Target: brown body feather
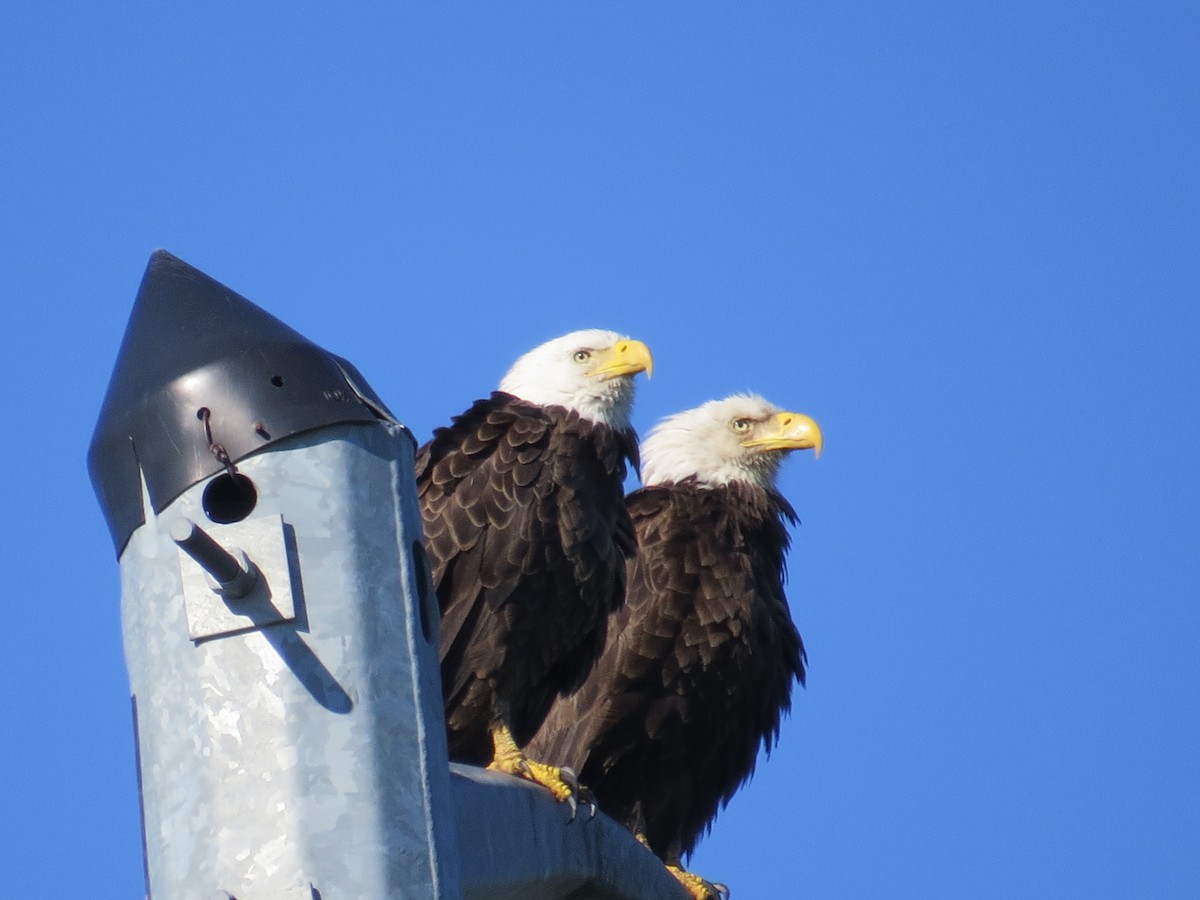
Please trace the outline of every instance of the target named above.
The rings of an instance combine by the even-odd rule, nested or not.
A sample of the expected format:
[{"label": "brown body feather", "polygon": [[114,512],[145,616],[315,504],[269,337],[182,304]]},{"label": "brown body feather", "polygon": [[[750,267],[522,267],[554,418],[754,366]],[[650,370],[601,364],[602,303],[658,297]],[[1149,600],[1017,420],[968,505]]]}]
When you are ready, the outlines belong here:
[{"label": "brown body feather", "polygon": [[535,734],[556,696],[579,687],[604,645],[608,616],[619,606],[624,592],[625,558],[634,552],[633,532],[622,494],[627,461],[636,465],[636,439],[632,431],[618,432],[558,407],[539,407],[497,391],[443,428],[418,453],[416,469],[419,500],[434,582],[441,607],[440,653],[450,755],[458,760],[485,764],[491,757],[490,727],[507,723],[519,745]]},{"label": "brown body feather", "polygon": [[805,656],[801,638],[790,617],[783,586],[788,538],[785,521],[796,521],[792,508],[779,493],[741,484],[709,489],[688,482],[638,489],[627,498],[638,540],[638,556],[630,561],[626,604],[613,616],[605,649],[583,689],[557,703],[529,749],[533,755],[574,767],[603,810],[647,838],[653,851],[671,863],[690,851],[722,806],[752,773],[760,746],[771,747],[778,735],[781,714],[789,709],[793,682],[805,680]]}]

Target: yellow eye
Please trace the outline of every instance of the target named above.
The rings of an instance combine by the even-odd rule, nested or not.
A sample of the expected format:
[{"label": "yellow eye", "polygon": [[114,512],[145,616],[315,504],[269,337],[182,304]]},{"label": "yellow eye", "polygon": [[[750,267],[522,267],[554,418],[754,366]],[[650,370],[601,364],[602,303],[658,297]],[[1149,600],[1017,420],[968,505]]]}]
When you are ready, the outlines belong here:
[{"label": "yellow eye", "polygon": [[589,360],[591,356],[591,351],[583,349],[576,351],[573,357],[577,363],[583,363]]},{"label": "yellow eye", "polygon": [[747,432],[751,427],[751,420],[747,418],[737,418],[731,422],[732,429],[736,432]]}]

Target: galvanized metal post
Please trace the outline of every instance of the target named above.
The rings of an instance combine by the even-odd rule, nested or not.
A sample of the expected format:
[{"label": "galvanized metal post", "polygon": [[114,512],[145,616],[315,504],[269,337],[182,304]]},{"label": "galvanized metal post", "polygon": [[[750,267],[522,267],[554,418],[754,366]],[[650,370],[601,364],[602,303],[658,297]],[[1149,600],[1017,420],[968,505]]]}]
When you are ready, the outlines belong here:
[{"label": "galvanized metal post", "polygon": [[412,477],[414,442],[349,365],[308,342],[251,304],[164,252],[150,259],[88,460],[120,557],[125,651],[134,700],[149,894],[156,898],[271,900],[355,898],[457,898],[460,892],[436,653],[437,609],[429,591]]}]

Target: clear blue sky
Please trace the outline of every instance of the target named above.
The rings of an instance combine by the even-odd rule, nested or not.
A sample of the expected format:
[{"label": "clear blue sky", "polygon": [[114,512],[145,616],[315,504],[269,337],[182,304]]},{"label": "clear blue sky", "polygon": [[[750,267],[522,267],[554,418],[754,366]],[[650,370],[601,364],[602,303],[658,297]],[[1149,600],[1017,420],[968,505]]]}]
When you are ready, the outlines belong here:
[{"label": "clear blue sky", "polygon": [[1198,896],[1200,885],[1200,8],[1193,2],[428,4],[50,4],[8,0],[0,36],[0,258],[3,262],[3,442],[0,799],[8,896],[137,898],[142,882],[133,752],[120,632],[118,567],[85,470],[85,450],[149,251],[164,246],[352,362],[421,438],[492,387],[519,352],[574,327],[614,327],[647,341],[658,365],[635,410],[643,432],[664,414],[748,388],[821,421],[827,454],[792,459],[781,485],[802,515],[790,560],[793,612],[810,649],[811,675],[773,755],[699,848],[693,868],[733,887],[735,900],[781,897]]}]

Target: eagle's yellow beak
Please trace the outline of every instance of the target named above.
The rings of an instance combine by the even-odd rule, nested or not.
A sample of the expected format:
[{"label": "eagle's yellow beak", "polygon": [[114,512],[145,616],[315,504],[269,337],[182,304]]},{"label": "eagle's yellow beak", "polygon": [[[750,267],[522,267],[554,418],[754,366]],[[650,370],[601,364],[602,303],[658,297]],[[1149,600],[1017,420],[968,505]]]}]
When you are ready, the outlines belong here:
[{"label": "eagle's yellow beak", "polygon": [[803,414],[792,412],[779,412],[763,425],[757,436],[741,443],[743,447],[764,450],[783,450],[814,449],[815,457],[819,457],[823,446],[823,436],[819,426],[813,419]]},{"label": "eagle's yellow beak", "polygon": [[587,374],[606,380],[616,377],[633,375],[644,371],[650,378],[653,367],[653,359],[648,346],[639,340],[621,340],[611,348],[594,351],[594,364]]}]

